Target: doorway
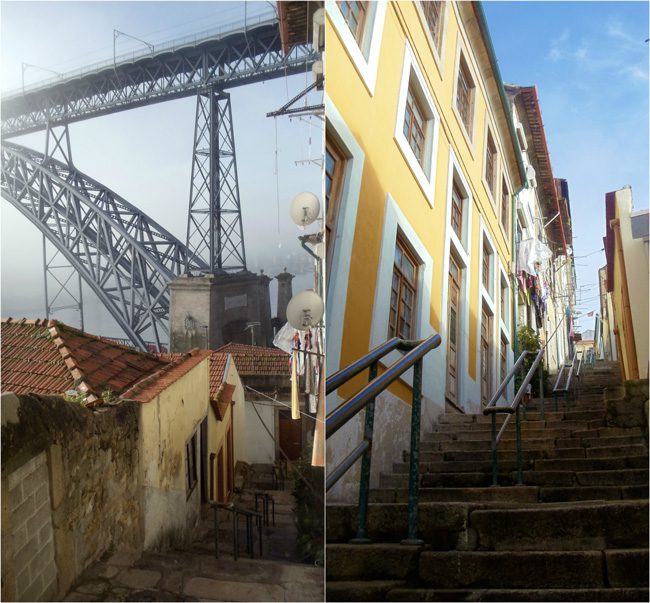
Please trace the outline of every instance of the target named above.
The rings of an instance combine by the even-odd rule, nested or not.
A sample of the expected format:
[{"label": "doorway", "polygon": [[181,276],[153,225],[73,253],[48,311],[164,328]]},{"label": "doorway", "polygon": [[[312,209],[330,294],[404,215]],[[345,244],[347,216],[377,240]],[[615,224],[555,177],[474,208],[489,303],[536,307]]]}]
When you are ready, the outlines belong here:
[{"label": "doorway", "polygon": [[279,445],[281,449],[286,455],[289,460],[298,460],[302,451],[302,419],[292,420],[290,411],[279,411]]}]

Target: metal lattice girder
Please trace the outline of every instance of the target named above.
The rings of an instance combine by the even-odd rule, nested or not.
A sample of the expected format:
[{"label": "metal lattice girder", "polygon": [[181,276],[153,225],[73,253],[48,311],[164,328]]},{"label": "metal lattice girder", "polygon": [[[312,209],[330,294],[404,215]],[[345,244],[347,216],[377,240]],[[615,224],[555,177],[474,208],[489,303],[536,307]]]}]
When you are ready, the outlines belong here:
[{"label": "metal lattice girder", "polygon": [[3,98],[1,108],[3,138],[44,129],[48,122],[53,125],[72,122],[174,98],[192,96],[200,89],[215,85],[223,89],[302,72],[318,58],[319,54],[308,44],[297,44],[290,48],[287,54],[282,53],[278,21],[270,21],[248,29],[187,43],[177,48],[166,48],[151,55],[94,70],[59,80],[39,88]]},{"label": "metal lattice girder", "polygon": [[187,233],[187,247],[193,254],[202,258],[209,264],[211,274],[226,271],[237,271],[246,269],[244,244],[231,107],[229,94],[210,89],[197,94],[197,105]]},{"label": "metal lattice girder", "polygon": [[22,146],[5,143],[1,151],[2,159],[1,194],[37,227],[71,264],[100,299],[133,343],[142,349],[147,349],[143,335],[150,329],[158,349],[168,333],[169,300],[168,283],[173,277],[182,273],[186,266],[195,271],[207,271],[207,265],[188,251],[185,245],[143,213],[109,189],[69,166]]}]

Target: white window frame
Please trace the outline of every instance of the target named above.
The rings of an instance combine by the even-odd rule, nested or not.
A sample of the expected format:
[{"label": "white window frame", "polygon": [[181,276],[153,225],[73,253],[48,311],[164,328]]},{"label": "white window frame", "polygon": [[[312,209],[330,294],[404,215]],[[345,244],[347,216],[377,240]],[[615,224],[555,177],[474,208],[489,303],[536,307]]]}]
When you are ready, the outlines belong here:
[{"label": "white window frame", "polygon": [[[505,281],[506,306],[506,310],[509,316],[512,316],[511,301],[511,287],[509,278],[500,259],[498,261],[499,268],[498,271],[499,277],[498,279],[500,300],[504,293],[504,289],[501,285]],[[511,321],[505,321],[499,310],[499,315],[500,327],[503,333],[507,335],[507,339],[510,340],[510,327]]]},{"label": "white window frame", "polygon": [[363,48],[360,47],[344,18],[342,13],[335,0],[326,0],[325,5],[326,12],[329,17],[351,60],[359,74],[370,95],[373,97],[376,83],[382,35],[387,7],[386,0],[369,1],[367,5],[368,11],[365,19]]},{"label": "white window frame", "polygon": [[[492,313],[496,316],[495,303],[495,294],[496,286],[495,284],[497,269],[496,265],[498,257],[495,244],[493,242],[482,216],[481,217],[480,225],[479,252],[479,286],[480,296],[485,298]],[[490,250],[491,259],[490,262],[488,290],[486,290],[483,284],[482,276],[483,256],[486,242]]]},{"label": "white window frame", "polygon": [[444,78],[444,65],[445,45],[447,30],[448,14],[451,9],[448,0],[443,0],[442,5],[442,11],[440,43],[440,48],[437,48],[432,35],[425,15],[419,0],[415,0],[414,2],[419,17],[429,44],[432,50],[432,54],[438,70],[440,77]]},{"label": "white window frame", "polygon": [[[474,70],[472,62],[468,59],[469,54],[462,44],[460,34],[457,39],[456,50],[456,55],[454,65],[454,75],[452,95],[452,111],[455,116],[464,139],[473,158],[475,157],[475,146],[474,142],[476,138],[477,110],[478,103],[477,98],[479,91],[478,82]],[[469,133],[466,128],[456,104],[458,84],[458,76],[462,54],[474,83],[474,95],[472,111],[473,111],[472,118],[471,130]]]},{"label": "white window frame", "polygon": [[[394,135],[395,140],[405,160],[423,192],[431,208],[434,206],[435,182],[439,128],[440,120],[439,115],[423,74],[408,41],[406,40],[398,100],[396,125]],[[422,105],[424,116],[427,121],[427,129],[425,137],[424,159],[421,166],[403,132],[404,119],[408,92],[411,83],[415,89],[418,99]]]},{"label": "white window frame", "polygon": [[[494,127],[491,125],[489,117],[486,114],[483,150],[484,151],[482,161],[481,179],[498,221],[500,222],[500,212],[497,201],[500,197],[501,181],[501,156],[497,142],[493,132],[495,131]],[[488,140],[488,134],[492,139],[496,155],[494,168],[495,185],[494,194],[491,190],[486,178]]]},{"label": "white window frame", "polygon": [[337,270],[331,270],[327,285],[326,301],[329,308],[342,308],[343,312],[339,319],[328,322],[327,351],[327,364],[328,374],[331,374],[340,368],[340,359],[345,316],[344,310],[347,306],[347,297],[351,255],[354,238],[365,155],[364,151],[358,143],[333,102],[325,92],[324,101],[327,119],[327,131],[335,135],[339,148],[346,156],[340,191],[339,206],[339,216],[336,226],[334,249],[332,256],[332,264]]},{"label": "white window frame", "polygon": [[[419,262],[417,279],[416,318],[414,328],[414,338],[419,339],[427,338],[436,333],[430,323],[431,296],[433,273],[433,260],[420,238],[390,193],[387,193],[375,294],[372,315],[370,344],[369,350],[386,341],[390,310],[390,298],[396,242],[399,229],[404,240],[410,247]],[[430,375],[425,376],[426,372],[434,370],[434,354],[427,354],[423,360],[423,393],[426,384],[430,382]],[[403,355],[395,349],[381,361],[387,366],[400,359]],[[412,369],[400,377],[407,385],[412,385]],[[434,391],[428,385],[429,393]]]},{"label": "white window frame", "polygon": [[[445,242],[442,275],[442,297],[441,316],[446,317],[449,293],[449,259],[452,252],[463,273],[461,288],[461,296],[462,310],[459,317],[460,329],[457,370],[459,377],[458,381],[457,404],[463,408],[468,409],[471,394],[466,377],[468,368],[467,363],[467,348],[469,335],[471,269],[470,252],[471,246],[472,210],[473,206],[471,190],[450,143],[449,150],[449,164],[447,184],[447,198],[445,218]],[[454,172],[466,195],[465,220],[464,233],[466,237],[466,246],[460,241],[451,227],[452,185],[454,178]],[[440,363],[446,383],[447,349],[446,345],[447,335],[447,321],[445,317],[440,320],[440,332],[444,347],[441,351],[442,357]]]}]

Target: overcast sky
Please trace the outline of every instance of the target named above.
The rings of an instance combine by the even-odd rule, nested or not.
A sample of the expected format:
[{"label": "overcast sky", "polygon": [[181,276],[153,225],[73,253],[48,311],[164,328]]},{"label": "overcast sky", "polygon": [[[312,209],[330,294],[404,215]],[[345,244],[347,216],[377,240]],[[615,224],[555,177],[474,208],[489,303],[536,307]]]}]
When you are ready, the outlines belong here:
[{"label": "overcast sky", "polygon": [[[483,2],[503,81],[520,85],[536,85],[553,169],[554,176],[567,179],[570,191],[574,246],[578,283],[582,288],[578,306],[585,313],[599,310],[597,269],[605,264],[602,241],[605,231],[605,194],[629,184],[632,188],[635,209],[648,208],[648,2],[616,2]],[[584,318],[578,324],[581,330],[593,329],[594,318]]]},{"label": "overcast sky", "polygon": [[[239,87],[231,91],[240,191],[248,269],[274,275],[287,266],[291,272],[302,274],[294,280],[294,292],[311,287],[312,260],[297,242],[301,233],[289,218],[289,201],[300,191],[309,190],[321,197],[321,167],[305,160],[318,158],[322,152],[323,121],[316,119],[265,118],[266,113],[278,108],[313,81],[310,73]],[[273,15],[273,6],[265,2],[1,2],[1,83],[4,93],[21,86],[22,63],[29,64],[24,73],[26,85],[53,76],[47,69],[62,73],[112,58],[114,28],[154,44],[182,37],[244,19],[254,22],[259,15]],[[186,232],[196,99],[189,97],[71,124],[72,156],[79,169],[124,197],[184,241]],[[1,205],[2,259],[2,317],[44,317],[42,254],[42,237],[34,227],[3,199]],[[120,328],[114,325],[98,302],[85,287],[86,331],[121,337]],[[42,133],[12,139],[42,152],[45,138]],[[143,48],[139,43],[123,36],[117,37],[117,54]],[[75,313],[64,312],[54,317],[78,325]],[[311,103],[320,102],[320,92],[308,98]],[[279,159],[276,177],[276,150]]]}]

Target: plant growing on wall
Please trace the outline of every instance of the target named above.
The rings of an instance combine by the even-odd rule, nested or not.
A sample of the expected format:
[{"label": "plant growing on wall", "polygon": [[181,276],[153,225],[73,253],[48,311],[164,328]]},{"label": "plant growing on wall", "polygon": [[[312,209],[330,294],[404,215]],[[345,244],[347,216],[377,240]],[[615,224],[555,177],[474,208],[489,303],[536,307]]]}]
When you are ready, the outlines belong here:
[{"label": "plant growing on wall", "polygon": [[[517,349],[519,354],[528,351],[529,353],[524,359],[520,367],[515,376],[515,390],[518,391],[533,363],[535,358],[541,347],[541,342],[539,337],[531,327],[523,326],[517,330]],[[531,382],[533,396],[539,395],[539,381],[535,376]],[[543,357],[542,359],[542,367],[543,365]]]},{"label": "plant growing on wall", "polygon": [[303,455],[298,461],[294,461],[291,468],[294,485],[292,493],[296,501],[295,512],[295,519],[298,531],[298,548],[304,560],[320,566],[324,564],[324,473],[323,467],[315,467],[311,465],[311,451]]}]

